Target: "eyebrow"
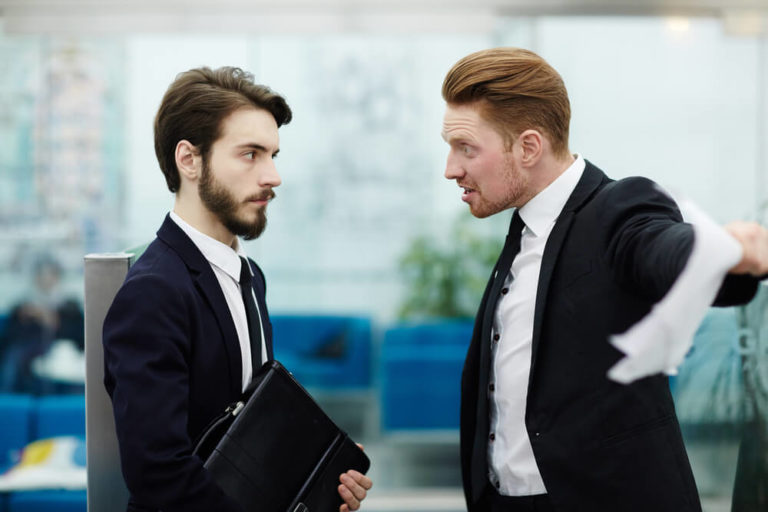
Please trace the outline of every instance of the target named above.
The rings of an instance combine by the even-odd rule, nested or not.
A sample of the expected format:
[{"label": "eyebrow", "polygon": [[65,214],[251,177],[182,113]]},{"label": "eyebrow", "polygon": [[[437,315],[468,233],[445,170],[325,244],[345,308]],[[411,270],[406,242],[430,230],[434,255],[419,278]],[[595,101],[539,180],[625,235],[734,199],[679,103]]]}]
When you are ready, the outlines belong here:
[{"label": "eyebrow", "polygon": [[451,144],[476,144],[474,139],[463,134],[461,134],[450,136],[445,131],[441,131],[441,136],[446,143]]},{"label": "eyebrow", "polygon": [[[261,144],[253,143],[244,143],[246,144],[241,144],[236,147],[239,149],[252,149],[256,151],[265,152],[269,152],[267,148]],[[280,152],[279,148],[272,153],[272,157],[276,156]]]}]

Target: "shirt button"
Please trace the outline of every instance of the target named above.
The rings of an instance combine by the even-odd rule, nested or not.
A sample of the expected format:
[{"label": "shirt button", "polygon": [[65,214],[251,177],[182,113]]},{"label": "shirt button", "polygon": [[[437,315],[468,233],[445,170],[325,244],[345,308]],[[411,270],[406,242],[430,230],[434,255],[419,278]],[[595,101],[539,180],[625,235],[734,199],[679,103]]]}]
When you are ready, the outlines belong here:
[{"label": "shirt button", "polygon": [[495,387],[493,383],[492,382],[489,386],[489,390],[490,392],[494,392],[495,391]]},{"label": "shirt button", "polygon": [[502,289],[501,292],[502,295],[506,295],[508,293],[509,289],[505,287],[505,288]]},{"label": "shirt button", "polygon": [[498,342],[500,338],[500,336],[497,332],[493,337],[493,341]]},{"label": "shirt button", "polygon": [[493,442],[495,439],[495,433],[490,433],[489,439]]}]

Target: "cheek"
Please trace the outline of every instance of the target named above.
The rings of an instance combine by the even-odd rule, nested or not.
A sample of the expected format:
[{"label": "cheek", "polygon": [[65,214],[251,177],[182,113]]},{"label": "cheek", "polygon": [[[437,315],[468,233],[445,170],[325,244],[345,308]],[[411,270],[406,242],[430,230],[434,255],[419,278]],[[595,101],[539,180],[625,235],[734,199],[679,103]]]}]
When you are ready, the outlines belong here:
[{"label": "cheek", "polygon": [[473,163],[473,176],[478,180],[490,185],[497,185],[503,182],[503,166],[500,160],[492,158],[478,158]]},{"label": "cheek", "polygon": [[230,162],[228,166],[222,168],[222,172],[220,174],[222,183],[224,183],[235,193],[240,193],[243,189],[247,179],[248,173],[248,165],[241,162]]}]

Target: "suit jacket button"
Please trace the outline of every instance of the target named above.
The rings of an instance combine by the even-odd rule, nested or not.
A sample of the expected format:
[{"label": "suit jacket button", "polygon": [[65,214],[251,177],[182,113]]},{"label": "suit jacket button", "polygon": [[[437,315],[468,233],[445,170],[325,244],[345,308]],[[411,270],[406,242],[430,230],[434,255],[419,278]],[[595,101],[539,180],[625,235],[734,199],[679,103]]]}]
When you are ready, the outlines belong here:
[{"label": "suit jacket button", "polygon": [[501,292],[502,295],[506,295],[508,293],[509,289],[505,287],[505,288],[502,289]]},{"label": "suit jacket button", "polygon": [[494,441],[495,439],[495,433],[490,433],[489,439],[491,440],[489,441]]},{"label": "suit jacket button", "polygon": [[500,337],[500,336],[497,332],[493,337],[493,341],[499,341]]},{"label": "suit jacket button", "polygon": [[492,382],[489,386],[489,390],[490,392],[494,392],[495,391],[495,387],[493,383]]}]

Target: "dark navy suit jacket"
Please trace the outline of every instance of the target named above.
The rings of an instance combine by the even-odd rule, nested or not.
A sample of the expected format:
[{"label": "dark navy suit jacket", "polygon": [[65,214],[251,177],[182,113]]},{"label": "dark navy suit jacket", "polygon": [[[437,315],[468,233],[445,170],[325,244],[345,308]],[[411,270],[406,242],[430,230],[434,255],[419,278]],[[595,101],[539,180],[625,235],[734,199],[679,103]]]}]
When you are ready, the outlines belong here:
[{"label": "dark navy suit jacket", "polygon": [[[192,442],[210,421],[241,395],[242,362],[237,333],[223,293],[210,265],[191,240],[170,217],[166,217],[154,240],[130,270],[105,319],[103,334],[105,365],[105,386],[112,400],[124,478],[131,495],[128,510],[161,510],[165,512],[190,512],[201,511],[243,512],[211,479],[199,458],[192,454]],[[272,332],[265,302],[265,280],[258,266],[251,261],[254,271],[253,286],[262,316],[268,356],[272,360]]]},{"label": "dark navy suit jacket", "polygon": [[[610,334],[622,333],[648,313],[671,286],[687,260],[693,244],[693,227],[684,223],[674,202],[647,179],[635,178],[613,181],[588,161],[583,175],[556,221],[543,254],[535,304],[531,364],[525,421],[538,468],[557,512],[679,512],[700,510],[699,498],[681,436],[666,376],[656,375],[625,385],[607,379],[606,371],[624,355],[607,342]],[[462,375],[461,424],[461,453],[464,488],[469,512],[489,510],[482,500],[488,481],[486,456],[489,432],[477,436],[479,401],[488,400],[488,390],[478,388],[482,365],[490,365],[490,338],[482,339],[482,324],[486,308],[496,301],[489,298],[490,282],[481,303]],[[721,289],[715,305],[730,305],[749,301],[756,293],[758,280],[747,276],[728,276]]]}]

